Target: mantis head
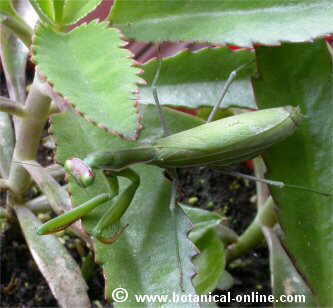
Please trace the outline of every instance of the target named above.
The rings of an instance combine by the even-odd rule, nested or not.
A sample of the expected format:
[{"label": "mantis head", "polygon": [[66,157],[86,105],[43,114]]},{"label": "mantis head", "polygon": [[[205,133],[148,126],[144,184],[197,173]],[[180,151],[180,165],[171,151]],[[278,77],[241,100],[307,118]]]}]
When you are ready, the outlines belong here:
[{"label": "mantis head", "polygon": [[85,162],[78,158],[73,158],[71,159],[66,161],[64,166],[65,170],[73,176],[80,186],[85,187],[91,186],[94,181],[95,177],[93,172],[89,165],[85,163]]}]

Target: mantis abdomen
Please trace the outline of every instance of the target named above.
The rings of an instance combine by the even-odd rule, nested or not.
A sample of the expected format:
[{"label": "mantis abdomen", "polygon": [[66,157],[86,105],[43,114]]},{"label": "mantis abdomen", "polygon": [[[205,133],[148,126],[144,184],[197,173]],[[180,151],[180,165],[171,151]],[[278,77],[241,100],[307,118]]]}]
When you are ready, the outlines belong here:
[{"label": "mantis abdomen", "polygon": [[155,162],[162,167],[186,167],[190,166],[212,164],[227,165],[234,162],[238,162],[255,157],[267,148],[293,134],[302,118],[302,116],[298,108],[288,106],[279,108],[268,109],[255,112],[245,113],[212,122],[157,140],[154,146],[157,150],[158,154]]}]

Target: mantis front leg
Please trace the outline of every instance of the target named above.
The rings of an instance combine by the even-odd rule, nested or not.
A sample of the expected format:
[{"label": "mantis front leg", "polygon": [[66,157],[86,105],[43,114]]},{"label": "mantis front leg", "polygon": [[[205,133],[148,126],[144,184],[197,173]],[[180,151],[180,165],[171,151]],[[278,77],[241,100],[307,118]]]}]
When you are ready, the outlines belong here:
[{"label": "mantis front leg", "polygon": [[[131,203],[137,189],[140,183],[140,178],[138,174],[129,168],[122,171],[118,172],[118,175],[128,179],[132,182],[119,197],[119,198],[106,212],[99,221],[92,233],[94,237],[95,237],[103,243],[110,244],[117,240],[123,231],[128,225],[125,225],[123,228],[120,224],[120,219],[124,214],[127,209]],[[112,226],[112,234],[111,238],[106,238],[101,235],[103,231],[107,226]]]},{"label": "mantis front leg", "polygon": [[[49,221],[41,226],[37,231],[38,234],[43,235],[53,233],[64,229],[79,219],[89,214],[92,210],[117,196],[119,192],[118,176],[124,177],[130,180],[132,182],[119,197],[119,198],[107,211],[102,217],[92,232],[92,235],[103,242],[108,243],[112,243],[117,239],[124,229],[119,227],[118,224],[121,217],[129,206],[140,183],[140,178],[132,169],[126,169],[118,172],[112,172],[111,176],[108,176],[110,191],[109,193],[104,193],[97,196],[68,212]],[[110,239],[103,237],[102,233],[105,228],[110,225],[114,225],[116,230]]]}]

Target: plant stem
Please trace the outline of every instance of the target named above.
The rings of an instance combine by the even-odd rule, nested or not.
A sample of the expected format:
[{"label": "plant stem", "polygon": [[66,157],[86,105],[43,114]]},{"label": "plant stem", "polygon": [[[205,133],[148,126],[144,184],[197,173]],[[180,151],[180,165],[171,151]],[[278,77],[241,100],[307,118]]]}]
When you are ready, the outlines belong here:
[{"label": "plant stem", "polygon": [[41,89],[42,85],[39,80],[38,75],[36,75],[28,95],[25,106],[25,110],[26,114],[24,118],[20,118],[19,121],[17,139],[13,155],[13,163],[11,167],[9,178],[9,185],[17,197],[23,194],[29,187],[31,180],[30,176],[23,166],[19,163],[24,161],[35,160],[37,155],[37,151],[40,143],[42,132],[48,117],[50,105],[50,98],[41,93]]},{"label": "plant stem", "polygon": [[52,165],[51,165],[47,167],[46,166],[46,170],[53,178],[57,179],[61,178],[65,176],[65,172],[64,168],[60,165],[56,164]]},{"label": "plant stem", "polygon": [[12,115],[15,115],[19,117],[24,117],[26,113],[23,107],[17,103],[11,100],[4,97],[0,97],[0,111],[8,113]]},{"label": "plant stem", "polygon": [[41,195],[41,196],[35,198],[25,203],[25,207],[26,205],[32,212],[36,214],[41,213],[47,212],[52,210],[50,206],[49,202],[45,195]]},{"label": "plant stem", "polygon": [[5,17],[1,20],[1,24],[5,26],[25,44],[27,48],[29,48],[31,44],[33,31],[29,25],[21,18],[18,16],[14,17]]},{"label": "plant stem", "polygon": [[5,209],[2,207],[0,207],[0,219],[6,219],[7,218],[7,214]]},{"label": "plant stem", "polygon": [[254,220],[241,236],[240,236],[238,240],[234,245],[230,245],[228,249],[227,257],[227,261],[230,262],[239,257],[245,254],[251,250],[259,244],[264,238],[261,228],[263,226],[272,227],[276,222],[276,217],[274,209],[274,200],[270,196],[265,203],[265,205],[259,208],[256,216]]}]

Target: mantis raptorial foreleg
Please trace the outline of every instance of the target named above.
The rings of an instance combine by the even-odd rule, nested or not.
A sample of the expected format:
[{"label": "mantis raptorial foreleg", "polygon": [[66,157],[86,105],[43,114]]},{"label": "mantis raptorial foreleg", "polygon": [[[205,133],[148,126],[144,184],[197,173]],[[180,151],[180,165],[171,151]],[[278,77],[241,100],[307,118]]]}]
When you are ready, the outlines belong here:
[{"label": "mantis raptorial foreleg", "polygon": [[119,226],[118,230],[115,230],[114,235],[110,238],[106,238],[102,236],[102,233],[105,228],[109,226],[116,226],[113,228],[117,228],[116,223],[118,223],[120,219],[127,209],[131,203],[136,191],[139,186],[140,182],[140,178],[138,174],[131,169],[126,169],[118,173],[119,176],[125,177],[131,181],[131,183],[120,196],[116,203],[111,206],[102,217],[97,224],[92,233],[94,237],[105,243],[111,243],[115,241],[122,232],[127,226],[123,227]]},{"label": "mantis raptorial foreleg", "polygon": [[[64,229],[72,223],[88,214],[97,207],[111,200],[119,194],[118,176],[128,178],[131,182],[130,184],[102,217],[92,232],[93,236],[102,241],[108,243],[112,242],[120,235],[124,228],[118,228],[110,239],[106,238],[102,235],[103,231],[107,226],[118,223],[121,217],[129,206],[139,185],[140,181],[139,176],[132,170],[128,168],[117,172],[112,172],[112,174],[107,176],[110,185],[110,192],[101,194],[93,198],[79,206],[68,212],[51,220],[44,224],[37,230],[38,234],[42,235],[56,232]],[[87,174],[89,174],[90,170],[83,171],[81,166],[78,167],[73,164],[71,167],[75,174],[78,174],[78,168],[81,175],[78,179],[82,181],[82,178],[88,181]],[[75,160],[71,162],[73,163],[77,162]]]}]

